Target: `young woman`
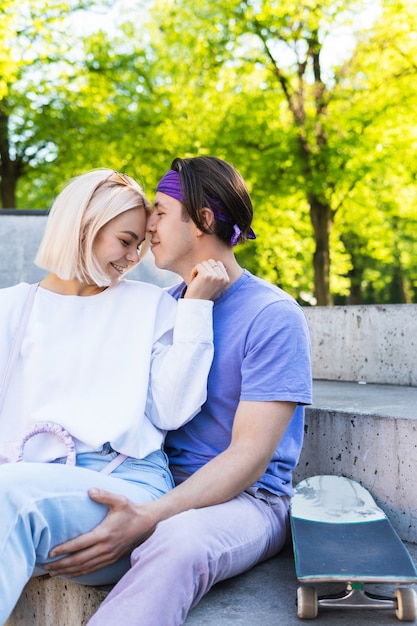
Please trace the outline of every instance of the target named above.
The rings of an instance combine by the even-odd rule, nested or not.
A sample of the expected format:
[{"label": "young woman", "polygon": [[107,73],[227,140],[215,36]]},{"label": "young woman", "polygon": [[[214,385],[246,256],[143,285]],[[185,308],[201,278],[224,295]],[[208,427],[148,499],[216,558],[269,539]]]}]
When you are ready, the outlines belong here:
[{"label": "young woman", "polygon": [[[108,507],[94,503],[86,493],[91,486],[108,489],[139,503],[156,499],[174,486],[162,446],[167,429],[176,429],[196,414],[206,399],[207,376],[213,358],[212,301],[228,284],[227,273],[212,269],[212,259],[196,265],[187,295],[178,304],[170,295],[154,285],[123,279],[124,274],[138,263],[145,240],[145,226],[151,208],[140,186],[130,177],[108,169],[98,169],[73,179],[60,193],[51,210],[35,263],[50,272],[36,287],[23,283],[0,291],[0,376],[4,372],[0,401],[0,607],[0,623],[5,623],[30,575],[40,573],[52,547],[93,528],[104,518]],[[89,584],[114,583],[129,567],[129,559],[123,559],[80,581]]]}]

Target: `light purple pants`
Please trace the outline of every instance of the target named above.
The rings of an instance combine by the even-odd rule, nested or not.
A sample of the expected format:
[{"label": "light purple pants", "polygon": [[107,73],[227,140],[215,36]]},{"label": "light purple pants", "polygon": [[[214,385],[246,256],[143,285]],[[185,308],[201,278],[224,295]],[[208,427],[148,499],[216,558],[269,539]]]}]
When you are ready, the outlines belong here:
[{"label": "light purple pants", "polygon": [[115,586],[94,616],[88,621],[88,626],[106,626],[119,623],[120,619],[130,626],[178,626],[184,623],[188,613],[210,589],[215,583],[243,572],[280,551],[287,539],[289,530],[288,512],[289,498],[262,494],[258,492],[255,496],[245,492],[227,503],[201,509],[193,509],[175,516],[159,524],[152,536],[131,554],[132,567]]}]

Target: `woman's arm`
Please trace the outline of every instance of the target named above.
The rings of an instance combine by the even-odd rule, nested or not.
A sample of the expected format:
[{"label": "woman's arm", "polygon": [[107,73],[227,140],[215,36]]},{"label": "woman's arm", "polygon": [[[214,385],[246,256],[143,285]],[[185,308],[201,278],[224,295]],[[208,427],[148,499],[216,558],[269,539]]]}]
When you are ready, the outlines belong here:
[{"label": "woman's arm", "polygon": [[[194,268],[191,281],[184,297],[178,301],[174,331],[171,345],[166,345],[161,341],[157,342],[152,358],[147,407],[147,414],[152,423],[163,430],[171,430],[176,429],[194,417],[206,400],[207,392],[207,380],[214,353],[212,316],[213,302],[228,286],[229,280],[226,270],[218,264],[213,268],[213,259],[199,264]],[[161,306],[161,316],[165,309]],[[171,299],[167,294],[165,297]]]}]

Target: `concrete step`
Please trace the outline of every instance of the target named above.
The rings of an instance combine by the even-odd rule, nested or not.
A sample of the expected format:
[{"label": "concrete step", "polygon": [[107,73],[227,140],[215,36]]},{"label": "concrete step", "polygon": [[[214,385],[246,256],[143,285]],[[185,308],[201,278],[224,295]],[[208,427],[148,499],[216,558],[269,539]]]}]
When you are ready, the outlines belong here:
[{"label": "concrete step", "polygon": [[312,356],[313,378],[323,380],[349,381],[408,386],[417,386],[417,334],[416,330],[417,304],[392,304],[388,305],[357,305],[326,307],[303,307],[310,327],[312,340]]},{"label": "concrete step", "polygon": [[[402,539],[408,541],[407,545],[415,561],[417,557],[417,494],[414,488],[414,462],[417,444],[415,435],[417,424],[417,387],[348,383],[333,381],[314,381],[314,404],[306,409],[305,441],[299,464],[294,474],[294,482],[316,474],[342,474],[360,482],[369,489],[380,506],[385,510]],[[299,624],[295,605],[297,584],[291,547],[289,545],[280,555],[255,567],[252,571],[217,585],[190,614],[186,621],[186,626],[216,626],[280,624],[287,626]],[[30,581],[6,626],[84,626],[106,595],[103,589],[85,587],[63,580],[44,577]],[[320,614],[320,623],[344,626],[359,624],[378,625],[393,623],[396,619],[392,611],[327,611]],[[375,592],[386,593],[383,589],[376,587]]]},{"label": "concrete step", "polygon": [[84,626],[109,592],[103,589],[76,584],[61,578],[52,578],[47,575],[39,577],[32,578],[26,586],[15,609],[4,626]]},{"label": "concrete step", "polygon": [[[304,622],[297,617],[296,598],[298,583],[295,574],[292,546],[288,546],[281,554],[257,566],[248,573],[218,584],[209,593],[190,613],[186,621],[186,626],[264,626],[268,625],[299,626]],[[386,624],[394,624],[398,621],[395,616],[395,612],[386,610],[323,610],[318,611],[319,624],[325,626],[382,626]],[[369,585],[368,590],[379,594],[390,595],[395,589],[390,585]],[[341,590],[340,586],[319,585],[317,589],[319,594],[337,592]],[[406,544],[414,561],[417,562],[417,544]]]},{"label": "concrete step", "polygon": [[294,473],[294,483],[307,477],[320,474],[344,475],[359,482],[369,490],[377,502],[389,517],[394,527],[402,539],[417,544],[417,491],[415,487],[415,463],[417,448],[417,387],[412,387],[315,380],[312,406],[306,408],[305,432],[304,444],[299,463]]},{"label": "concrete step", "polygon": [[[263,626],[267,625],[298,626],[302,623],[297,616],[296,601],[298,582],[295,575],[292,547],[288,545],[279,555],[255,567],[249,572],[218,584],[212,589],[190,613],[185,623],[186,626]],[[84,626],[103,598],[103,592],[93,588],[83,587],[63,580],[44,577],[40,579],[33,579],[26,589],[26,594],[5,626]],[[395,613],[390,610],[320,610],[319,614],[320,624],[331,626],[379,626],[396,623]],[[387,595],[393,594],[394,588],[390,585],[369,585],[367,589],[376,593]],[[318,593],[340,591],[340,586],[319,585]],[[417,544],[406,544],[413,559],[417,564]],[[144,626],[162,626],[156,624]]]}]

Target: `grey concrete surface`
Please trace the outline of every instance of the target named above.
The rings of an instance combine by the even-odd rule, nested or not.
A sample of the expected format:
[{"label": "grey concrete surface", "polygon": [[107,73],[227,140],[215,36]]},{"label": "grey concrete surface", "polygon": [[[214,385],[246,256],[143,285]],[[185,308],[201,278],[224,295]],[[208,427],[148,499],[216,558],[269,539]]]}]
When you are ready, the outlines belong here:
[{"label": "grey concrete surface", "polygon": [[[334,307],[304,307],[311,330],[312,338],[313,374],[315,379],[320,379],[413,386],[417,386],[417,304],[404,305],[377,305]],[[33,261],[44,231],[47,215],[17,213],[7,214],[0,212],[0,288],[23,281],[34,282],[41,279],[46,274],[34,265]],[[173,284],[179,278],[174,274],[159,270],[154,266],[152,254],[150,252],[138,267],[130,273],[128,277],[165,286]]]},{"label": "grey concrete surface", "polygon": [[[296,604],[298,582],[296,578],[292,547],[289,543],[279,555],[257,566],[250,571],[234,578],[217,584],[190,613],[185,622],[185,626],[297,626],[303,623],[311,623],[298,619]],[[76,585],[60,579],[51,579],[44,577],[41,582],[32,581],[26,589],[26,600],[20,602],[12,617],[5,626],[84,626],[105,595],[97,589]],[[321,610],[316,621],[317,625],[338,626],[379,626],[398,623],[395,612],[390,610]],[[365,588],[371,592],[392,596],[395,588],[391,585],[369,585]],[[317,585],[318,594],[339,592],[342,587],[337,585]],[[417,563],[417,545],[406,544],[415,563]],[[127,626],[133,626],[124,621],[122,614],[119,621]],[[143,626],[164,626],[157,624],[143,624]]]},{"label": "grey concrete surface", "polygon": [[335,307],[305,307],[305,311],[310,327],[312,336],[313,376],[317,379],[335,380],[400,385],[417,386],[417,304],[403,305],[374,305]]},{"label": "grey concrete surface", "polygon": [[372,416],[376,418],[397,418],[414,421],[417,428],[417,386],[401,386],[386,384],[360,384],[352,382],[327,380],[314,380],[313,403],[307,410],[309,412],[317,410],[337,411],[356,417],[363,416]]},{"label": "grey concrete surface", "polygon": [[[19,212],[12,214],[3,214],[0,210],[0,288],[14,285],[20,282],[35,282],[41,280],[47,273],[35,265],[34,260],[45,229],[47,216],[35,213],[27,214],[23,212]],[[142,262],[126,276],[130,279],[153,283],[165,287],[178,282],[179,277],[171,272],[158,270],[155,266],[152,255],[149,251]]]},{"label": "grey concrete surface", "polygon": [[0,287],[7,287],[24,281],[29,282],[35,282],[41,280],[46,273],[35,266],[33,262],[35,256],[43,234],[46,222],[46,215],[20,213],[13,215],[5,214],[0,210]]},{"label": "grey concrete surface", "polygon": [[[308,624],[313,622],[297,618],[296,600],[297,588],[299,584],[296,578],[292,550],[289,545],[281,554],[257,566],[248,573],[218,584],[209,593],[190,613],[185,623],[186,626],[299,626],[304,623]],[[328,610],[321,609],[315,622],[319,626],[379,626],[398,623],[395,612],[386,610]],[[375,593],[391,595],[394,589],[391,585],[369,585],[368,590]],[[329,593],[337,592],[341,589],[340,585],[321,585],[317,587],[319,595],[324,592]],[[406,544],[415,563],[417,558],[417,546],[413,544]]]},{"label": "grey concrete surface", "polygon": [[361,385],[355,383],[331,381],[314,381],[313,392],[313,405],[306,408],[304,443],[299,463],[294,473],[294,481],[318,474],[330,474],[343,475],[358,481],[370,491],[377,502],[385,511],[402,539],[417,544],[417,492],[415,488],[415,473],[417,446],[417,387],[369,384]]},{"label": "grey concrete surface", "polygon": [[4,626],[84,626],[106,597],[107,592],[99,588],[75,584],[63,579],[46,576],[32,578],[26,586],[16,607]]}]

